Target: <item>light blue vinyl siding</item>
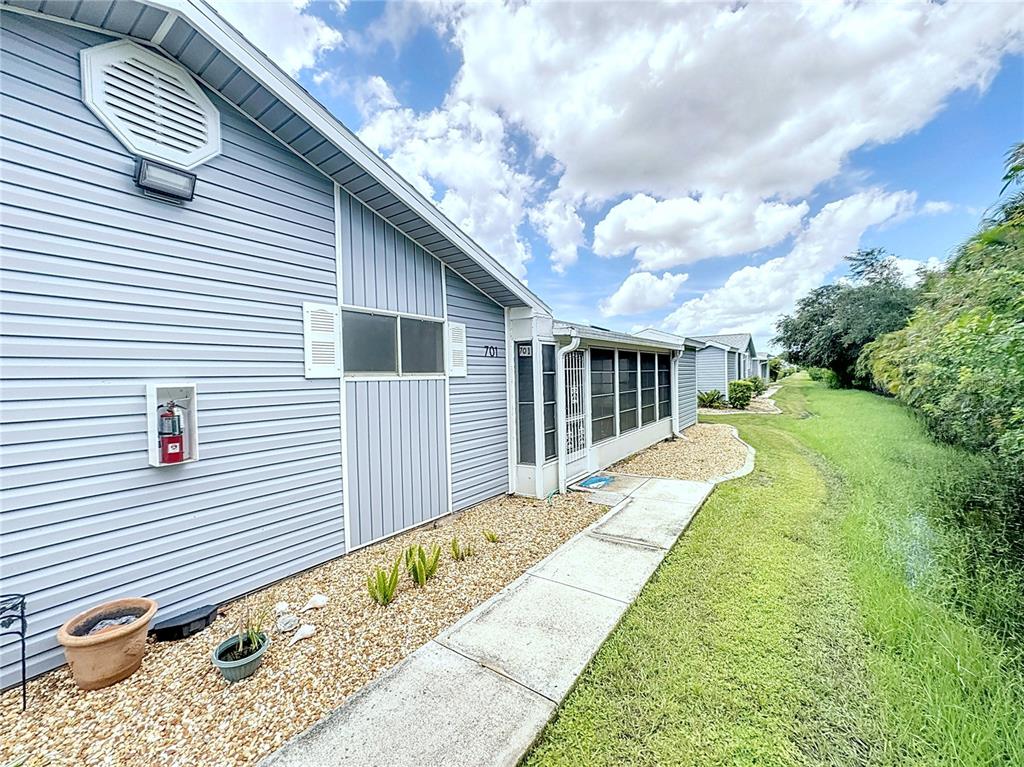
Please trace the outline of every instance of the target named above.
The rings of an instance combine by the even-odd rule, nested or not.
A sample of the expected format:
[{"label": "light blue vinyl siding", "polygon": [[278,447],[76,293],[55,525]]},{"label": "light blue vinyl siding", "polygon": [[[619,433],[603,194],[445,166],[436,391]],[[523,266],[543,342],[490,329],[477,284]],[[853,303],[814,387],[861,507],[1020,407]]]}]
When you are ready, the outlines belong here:
[{"label": "light blue vinyl siding", "polygon": [[[451,321],[466,323],[468,376],[450,378],[453,510],[465,508],[508,491],[508,434],[504,310],[449,269],[446,276],[448,316]],[[487,356],[487,346],[493,347],[495,356]]]},{"label": "light blue vinyl siding", "polygon": [[346,450],[349,496],[350,547],[355,548],[448,513],[448,471],[446,450],[444,380],[391,379],[393,380],[346,381]]},{"label": "light blue vinyl siding", "polygon": [[[301,302],[336,302],[332,183],[220,100],[224,154],[199,167],[195,201],[178,207],[146,198],[132,184],[134,159],[80,101],[79,50],[108,40],[86,30],[5,12],[0,15],[3,33],[2,88],[3,401],[1,446],[3,547],[0,592],[28,592],[30,674],[64,662],[54,634],[70,615],[109,598],[148,595],[160,602],[162,616],[229,599],[344,553],[339,381],[304,378]],[[160,469],[147,466],[145,385],[157,381],[193,381],[198,385],[200,461]],[[2,683],[17,679],[16,654],[4,639]]]},{"label": "light blue vinyl siding", "polygon": [[688,349],[682,351],[677,357],[677,392],[676,403],[678,419],[678,428],[682,430],[697,422],[697,352]]},{"label": "light blue vinyl siding", "polygon": [[720,348],[708,346],[698,351],[696,360],[697,370],[697,388],[699,392],[705,392],[716,390],[727,396],[726,361],[726,351]]},{"label": "light blue vinyl siding", "polygon": [[[739,356],[737,352],[729,351],[728,353],[727,372],[727,381],[730,382],[739,378],[739,373],[738,369],[739,361]],[[722,392],[727,394],[727,391]]]},{"label": "light blue vinyl siding", "polygon": [[340,211],[342,229],[343,299],[344,304],[438,317],[443,317],[443,293],[440,262],[411,240],[346,192],[341,191]]}]

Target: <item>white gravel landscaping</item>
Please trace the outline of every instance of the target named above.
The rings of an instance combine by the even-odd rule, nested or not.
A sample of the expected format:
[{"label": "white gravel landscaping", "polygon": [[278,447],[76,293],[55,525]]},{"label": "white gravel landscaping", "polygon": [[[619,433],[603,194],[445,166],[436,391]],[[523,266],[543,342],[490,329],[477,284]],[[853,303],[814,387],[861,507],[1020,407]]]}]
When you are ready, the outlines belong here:
[{"label": "white gravel landscaping", "polygon": [[684,430],[685,440],[679,439],[664,441],[621,461],[609,468],[610,472],[696,481],[708,481],[738,471],[743,467],[748,455],[748,447],[737,438],[732,427],[725,424],[702,424],[698,423]]},{"label": "white gravel landscaping", "polygon": [[[248,598],[254,607],[269,607],[282,600],[300,608],[314,592],[328,595],[328,606],[301,616],[318,628],[314,636],[287,648],[287,636],[274,633],[262,667],[249,679],[232,686],[211,666],[211,650],[230,634],[240,603],[231,604],[209,629],[184,641],[149,645],[141,670],[128,679],[104,690],[84,693],[75,686],[66,668],[57,669],[29,683],[29,711],[21,713],[19,688],[0,695],[0,763],[29,754],[31,765],[108,765],[150,767],[157,765],[248,765],[256,762],[342,704],[346,698],[508,584],[549,553],[606,513],[608,508],[588,502],[583,493],[572,493],[546,501],[514,497],[496,499],[441,522],[437,527],[412,531],[346,556],[272,586]],[[396,600],[389,607],[377,607],[366,594],[366,576],[375,565],[391,565],[409,544],[441,545],[442,559],[436,577],[417,590],[404,575]],[[453,536],[476,547],[475,555],[461,562],[452,561],[449,545]],[[497,544],[485,541],[482,531],[491,529],[501,537]]]}]

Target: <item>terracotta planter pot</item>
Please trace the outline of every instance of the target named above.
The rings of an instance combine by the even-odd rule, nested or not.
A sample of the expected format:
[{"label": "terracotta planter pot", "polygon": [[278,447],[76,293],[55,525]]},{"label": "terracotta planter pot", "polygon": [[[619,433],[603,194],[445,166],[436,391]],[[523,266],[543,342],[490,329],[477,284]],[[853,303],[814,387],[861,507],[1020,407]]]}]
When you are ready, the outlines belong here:
[{"label": "terracotta planter pot", "polygon": [[[139,668],[144,654],[148,627],[157,610],[157,602],[147,598],[125,598],[108,602],[80,613],[69,620],[59,629],[57,638],[65,650],[65,655],[76,683],[81,689],[92,690],[107,687],[128,677]],[[104,618],[115,618],[128,614],[139,615],[131,624],[110,627],[94,634],[88,634],[89,630]]]}]

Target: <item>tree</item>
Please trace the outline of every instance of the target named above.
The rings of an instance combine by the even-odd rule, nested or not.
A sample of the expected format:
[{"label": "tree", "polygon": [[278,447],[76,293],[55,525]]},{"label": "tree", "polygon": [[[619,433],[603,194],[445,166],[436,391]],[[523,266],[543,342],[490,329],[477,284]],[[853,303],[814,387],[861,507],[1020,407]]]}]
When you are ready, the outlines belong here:
[{"label": "tree", "polygon": [[917,292],[906,286],[892,256],[881,248],[856,251],[845,259],[850,263],[851,283],[820,286],[798,301],[794,315],[783,316],[776,325],[777,335],[774,341],[784,347],[786,358],[793,363],[832,370],[842,386],[865,385],[868,379],[858,374],[856,363],[864,346],[883,334],[904,326],[917,301]]}]

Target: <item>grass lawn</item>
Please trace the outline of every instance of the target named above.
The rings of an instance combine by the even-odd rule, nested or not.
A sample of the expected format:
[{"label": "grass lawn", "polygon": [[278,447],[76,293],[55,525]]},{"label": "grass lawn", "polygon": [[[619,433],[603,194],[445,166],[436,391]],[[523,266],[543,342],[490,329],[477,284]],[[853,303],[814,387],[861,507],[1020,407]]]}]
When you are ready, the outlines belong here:
[{"label": "grass lawn", "polygon": [[[927,514],[943,491],[936,479],[960,472],[970,456],[930,441],[913,417],[895,403],[865,392],[831,391],[800,377],[789,380],[777,398],[786,415],[720,417],[712,420],[733,423],[758,452],[755,472],[717,489],[583,675],[524,763],[528,765],[1024,765],[1024,666],[1011,648],[1018,646],[951,606],[949,540]],[[993,604],[1021,584],[1003,579],[991,583]]]}]

